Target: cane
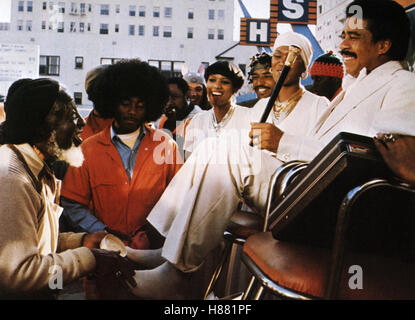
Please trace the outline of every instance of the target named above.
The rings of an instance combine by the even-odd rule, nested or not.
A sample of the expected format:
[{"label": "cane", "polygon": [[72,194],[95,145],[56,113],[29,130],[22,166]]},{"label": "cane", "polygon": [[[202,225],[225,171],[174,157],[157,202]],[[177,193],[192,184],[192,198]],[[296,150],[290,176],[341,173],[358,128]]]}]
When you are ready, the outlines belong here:
[{"label": "cane", "polygon": [[290,70],[292,65],[302,50],[294,46],[289,46],[289,52],[282,70],[277,82],[276,83],[266,107],[261,118],[260,123],[265,123],[270,113],[277,98],[287,76]]}]

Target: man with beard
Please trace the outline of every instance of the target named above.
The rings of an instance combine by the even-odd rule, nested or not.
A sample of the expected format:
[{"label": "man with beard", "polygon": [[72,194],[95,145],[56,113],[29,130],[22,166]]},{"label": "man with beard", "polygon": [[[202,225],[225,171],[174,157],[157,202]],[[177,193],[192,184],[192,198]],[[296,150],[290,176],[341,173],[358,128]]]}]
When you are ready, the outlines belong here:
[{"label": "man with beard", "polygon": [[186,81],[178,77],[173,77],[168,79],[169,93],[169,99],[162,115],[159,120],[155,122],[155,127],[159,129],[164,129],[168,131],[168,133],[172,134],[174,139],[178,145],[182,156],[183,156],[183,143],[184,129],[186,121],[202,110],[198,105],[193,104],[193,102],[187,102],[186,97],[189,87]]},{"label": "man with beard", "polygon": [[117,274],[126,279],[131,277],[128,260],[120,257],[117,253],[96,249],[106,232],[89,233],[59,233],[58,222],[62,209],[59,205],[60,181],[55,178],[50,168],[50,163],[56,160],[64,160],[79,166],[82,162],[82,153],[75,147],[80,141],[78,136],[84,123],[77,111],[73,101],[57,82],[49,79],[21,79],[12,84],[8,92],[6,103],[6,120],[3,124],[2,139],[4,143],[0,148],[0,232],[0,299],[55,299],[55,289],[60,289],[68,283],[83,276],[93,274]]},{"label": "man with beard", "polygon": [[151,233],[146,223],[146,217],[180,167],[181,158],[174,140],[167,134],[160,130],[153,130],[147,123],[159,118],[169,96],[168,85],[158,69],[138,60],[133,59],[121,61],[106,68],[97,80],[96,87],[96,100],[102,110],[114,120],[112,125],[85,140],[81,145],[85,160],[80,168],[69,167],[64,179],[62,189],[62,205],[65,209],[63,214],[67,223],[73,230],[91,232],[105,230],[118,236],[130,247],[145,249],[159,245],[150,239]]},{"label": "man with beard", "polygon": [[251,83],[254,90],[259,100],[271,96],[273,90],[276,82],[275,81],[273,75],[270,70],[271,66],[271,60],[272,56],[265,52],[261,53],[262,54],[257,54],[251,58],[250,70],[248,76],[248,82]]}]

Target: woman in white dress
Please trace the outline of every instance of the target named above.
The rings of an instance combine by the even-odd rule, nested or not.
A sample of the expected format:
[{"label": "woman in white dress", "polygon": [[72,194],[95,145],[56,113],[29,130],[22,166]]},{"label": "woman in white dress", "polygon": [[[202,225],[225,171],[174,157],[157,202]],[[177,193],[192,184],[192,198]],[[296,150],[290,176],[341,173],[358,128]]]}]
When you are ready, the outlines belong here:
[{"label": "woman in white dress", "polygon": [[210,137],[219,137],[224,134],[231,134],[238,138],[245,137],[247,143],[249,143],[248,136],[250,128],[249,124],[250,118],[250,111],[247,107],[240,106],[235,103],[235,96],[244,83],[244,76],[239,67],[228,61],[217,61],[206,69],[204,76],[206,80],[207,94],[210,102],[213,108],[209,110],[200,112],[193,117],[187,124],[184,135],[184,140],[185,159],[187,159],[201,141]]}]

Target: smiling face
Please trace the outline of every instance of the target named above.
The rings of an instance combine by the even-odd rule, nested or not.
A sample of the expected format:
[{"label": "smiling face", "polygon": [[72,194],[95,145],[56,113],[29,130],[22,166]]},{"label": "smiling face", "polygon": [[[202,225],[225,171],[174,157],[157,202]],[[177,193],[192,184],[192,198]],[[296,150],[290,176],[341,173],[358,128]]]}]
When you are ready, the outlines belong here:
[{"label": "smiling face", "polygon": [[343,40],[340,46],[340,54],[342,55],[346,70],[350,74],[355,77],[359,74],[360,70],[366,66],[368,73],[380,65],[384,63],[387,58],[384,54],[388,51],[388,45],[387,41],[383,41],[373,42],[372,34],[367,28],[367,21],[353,17],[346,19],[345,26],[341,36]]},{"label": "smiling face", "polygon": [[252,73],[252,85],[259,99],[265,98],[270,96],[275,85],[275,81],[272,74],[269,70],[269,69],[260,68],[255,70]]},{"label": "smiling face", "polygon": [[220,74],[212,74],[208,76],[206,88],[207,86],[207,92],[209,100],[213,106],[213,107],[220,108],[228,106],[231,102],[231,98],[234,93],[233,85],[230,79]]},{"label": "smiling face", "polygon": [[187,94],[191,102],[196,105],[200,105],[201,101],[202,103],[203,95],[203,85],[199,83],[188,82],[189,89]]},{"label": "smiling face", "polygon": [[114,130],[119,134],[125,134],[130,133],[136,131],[143,122],[144,122],[146,110],[145,107],[144,102],[137,97],[132,97],[132,98],[121,101],[117,109],[115,117],[114,126]]}]

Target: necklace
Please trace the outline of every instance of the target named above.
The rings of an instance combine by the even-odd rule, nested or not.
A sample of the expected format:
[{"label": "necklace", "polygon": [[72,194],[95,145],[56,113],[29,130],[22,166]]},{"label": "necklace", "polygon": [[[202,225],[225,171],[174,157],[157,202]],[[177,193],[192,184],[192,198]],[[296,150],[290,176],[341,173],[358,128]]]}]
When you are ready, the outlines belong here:
[{"label": "necklace", "polygon": [[211,109],[212,115],[212,123],[214,128],[217,133],[228,123],[234,113],[235,107],[232,103],[228,111],[219,123],[217,120],[213,108]]},{"label": "necklace", "polygon": [[301,88],[296,92],[287,100],[283,102],[276,101],[273,107],[273,113],[274,119],[275,124],[278,124],[288,116],[302,97],[304,93],[304,90],[305,89]]}]

